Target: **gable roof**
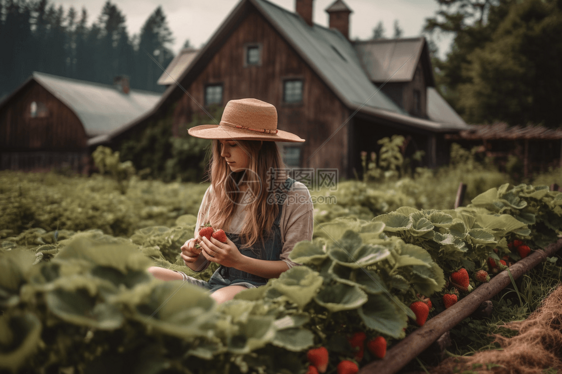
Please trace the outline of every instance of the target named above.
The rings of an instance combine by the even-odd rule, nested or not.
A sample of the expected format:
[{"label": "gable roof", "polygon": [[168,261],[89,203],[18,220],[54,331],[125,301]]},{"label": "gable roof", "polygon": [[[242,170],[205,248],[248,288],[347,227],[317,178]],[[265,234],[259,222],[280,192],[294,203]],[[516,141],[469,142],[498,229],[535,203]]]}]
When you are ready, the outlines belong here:
[{"label": "gable roof", "polygon": [[282,8],[266,0],[240,0],[233,10],[214,33],[206,44],[192,59],[175,84],[170,85],[157,105],[147,113],[105,136],[90,140],[89,144],[93,145],[108,141],[115,137],[119,136],[156,113],[163,106],[178,99],[186,92],[184,87],[188,87],[205,67],[247,15],[251,8],[257,9],[260,13],[284,39],[305,61],[311,68],[349,109],[369,115],[425,130],[437,132],[457,131],[457,127],[412,117],[372,84],[353,45],[338,31],[318,25],[309,26],[299,15]]},{"label": "gable roof", "polygon": [[370,107],[400,113],[406,113],[400,108],[394,102],[372,84],[364,71],[352,45],[339,31],[315,24],[311,27],[297,14],[282,8],[265,0],[250,0],[255,5],[277,30],[286,39],[344,103],[354,106],[359,105],[366,105]]},{"label": "gable roof", "polygon": [[452,125],[459,125],[463,130],[467,130],[467,125],[463,119],[458,114],[438,92],[434,87],[427,87],[427,114],[430,119],[436,122]]},{"label": "gable roof", "polygon": [[191,62],[198,52],[198,50],[193,48],[187,48],[181,50],[179,54],[172,60],[157,82],[157,84],[162,85],[170,85],[175,83],[180,77],[187,67]]},{"label": "gable roof", "polygon": [[[393,39],[380,39],[354,42],[354,47],[361,62],[371,81],[376,82],[407,82],[413,79],[418,62],[422,59],[426,60],[426,66],[431,66],[429,58],[429,52],[426,41],[424,37],[417,38]],[[426,68],[424,72],[426,76],[426,81],[429,86],[434,86],[434,79],[432,70]]]},{"label": "gable roof", "polygon": [[84,126],[87,136],[91,137],[109,133],[152,109],[157,103],[160,98],[160,94],[138,90],[130,90],[129,94],[122,93],[112,86],[78,80],[37,72],[33,72],[32,76],[21,86],[3,101],[0,106],[4,105],[18,92],[32,81],[37,82],[74,112]]}]

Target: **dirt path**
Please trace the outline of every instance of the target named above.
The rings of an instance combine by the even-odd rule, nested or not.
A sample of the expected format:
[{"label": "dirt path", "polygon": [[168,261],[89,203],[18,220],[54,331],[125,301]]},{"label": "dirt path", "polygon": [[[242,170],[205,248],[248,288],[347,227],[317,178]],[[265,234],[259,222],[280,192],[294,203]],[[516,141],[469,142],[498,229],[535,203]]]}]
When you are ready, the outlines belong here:
[{"label": "dirt path", "polygon": [[495,341],[504,349],[484,351],[467,358],[450,358],[444,361],[437,367],[430,369],[431,373],[443,374],[448,373],[508,373],[527,374],[536,373],[547,374],[562,373],[562,284],[543,302],[542,306],[533,313],[525,321],[508,323],[505,327],[520,332],[517,336],[511,338],[495,335]]}]

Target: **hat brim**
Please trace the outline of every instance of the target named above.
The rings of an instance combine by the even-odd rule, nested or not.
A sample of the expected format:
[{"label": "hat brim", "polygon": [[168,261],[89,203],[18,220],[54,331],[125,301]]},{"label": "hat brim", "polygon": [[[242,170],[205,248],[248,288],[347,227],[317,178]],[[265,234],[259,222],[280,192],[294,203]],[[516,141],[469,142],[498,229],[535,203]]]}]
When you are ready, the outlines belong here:
[{"label": "hat brim", "polygon": [[306,141],[295,134],[279,129],[277,134],[270,134],[255,132],[251,130],[246,130],[237,128],[207,124],[193,127],[188,129],[188,134],[195,137],[205,139],[216,139],[214,140],[225,139],[252,140],[257,140],[283,142],[297,142],[301,143]]}]

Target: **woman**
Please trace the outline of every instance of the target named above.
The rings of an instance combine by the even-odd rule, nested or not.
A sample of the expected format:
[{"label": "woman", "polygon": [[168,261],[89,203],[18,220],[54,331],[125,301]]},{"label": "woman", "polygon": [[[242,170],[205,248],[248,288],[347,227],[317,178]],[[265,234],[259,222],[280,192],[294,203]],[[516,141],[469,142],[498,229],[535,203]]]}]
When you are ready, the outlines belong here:
[{"label": "woman", "polygon": [[[204,195],[198,215],[194,238],[187,241],[181,248],[181,256],[186,266],[197,272],[204,270],[212,261],[221,265],[208,282],[198,280],[183,273],[156,267],[148,268],[153,275],[164,280],[184,280],[210,290],[213,298],[219,303],[230,300],[240,291],[266,284],[269,278],[275,278],[296,264],[290,261],[288,257],[295,244],[300,241],[312,240],[313,222],[313,208],[311,196],[305,185],[287,176],[276,142],[305,142],[294,134],[277,129],[277,112],[274,106],[256,99],[230,100],[226,106],[219,125],[201,125],[189,129],[188,133],[195,137],[213,140],[210,167],[210,178],[211,184]],[[199,235],[200,228],[207,223],[211,224],[214,230],[224,229],[228,242],[223,243],[214,238],[208,239]]]}]

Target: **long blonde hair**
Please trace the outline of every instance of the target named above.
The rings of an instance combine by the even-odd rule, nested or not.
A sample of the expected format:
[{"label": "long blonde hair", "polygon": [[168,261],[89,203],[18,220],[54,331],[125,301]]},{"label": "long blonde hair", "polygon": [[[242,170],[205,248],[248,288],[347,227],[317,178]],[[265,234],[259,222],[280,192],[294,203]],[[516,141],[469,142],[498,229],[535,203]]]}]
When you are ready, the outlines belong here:
[{"label": "long blonde hair", "polygon": [[[271,228],[279,211],[278,205],[270,202],[276,197],[270,195],[278,193],[269,182],[273,177],[277,187],[285,181],[288,175],[282,170],[286,168],[276,143],[272,141],[233,140],[247,153],[249,160],[248,169],[240,172],[232,172],[226,161],[221,155],[221,143],[217,140],[212,140],[211,149],[212,154],[209,164],[208,178],[211,183],[214,192],[209,214],[209,221],[215,229],[224,229],[230,226],[237,204],[242,203],[243,196],[239,192],[238,185],[245,183],[247,188],[245,196],[251,196],[252,200],[246,207],[246,219],[239,235],[242,240],[242,248],[248,248],[258,242],[264,243],[264,236],[269,234]],[[272,169],[277,172],[268,176],[268,172]]]}]

